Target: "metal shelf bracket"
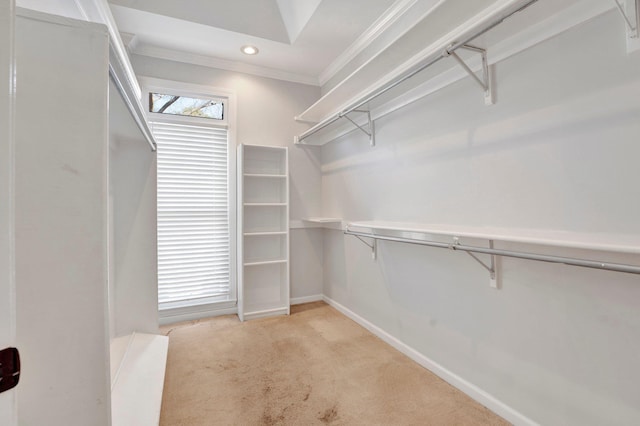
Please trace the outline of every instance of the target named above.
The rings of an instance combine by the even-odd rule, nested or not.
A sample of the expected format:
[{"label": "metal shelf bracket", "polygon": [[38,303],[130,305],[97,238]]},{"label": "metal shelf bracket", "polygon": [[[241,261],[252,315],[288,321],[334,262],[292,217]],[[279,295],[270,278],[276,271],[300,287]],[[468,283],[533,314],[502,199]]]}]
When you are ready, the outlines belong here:
[{"label": "metal shelf bracket", "polygon": [[485,105],[494,105],[493,88],[493,82],[491,76],[487,59],[487,50],[466,44],[459,46],[459,48],[481,54],[482,66],[482,79],[474,72],[454,50],[452,45],[444,51],[443,56],[449,56],[453,57],[484,91],[484,97]]},{"label": "metal shelf bracket", "polygon": [[[497,264],[497,258],[495,254],[490,254],[490,260],[489,264],[486,263],[472,252],[464,249],[460,249],[465,252],[477,262],[485,269],[489,272],[490,278],[490,287],[498,289],[497,270],[496,266]],[[458,237],[454,237],[454,244],[450,247],[454,250],[461,250],[456,246],[460,246],[460,242]],[[489,249],[492,250],[494,249],[494,241],[489,239]]]},{"label": "metal shelf bracket", "polygon": [[613,0],[617,8],[625,22],[628,28],[628,33],[630,38],[637,39],[639,35],[640,17],[640,0],[627,0],[627,5],[631,5],[629,6],[626,11],[624,6],[617,0]]},{"label": "metal shelf bracket", "polygon": [[[364,110],[354,109],[354,110],[347,112],[340,113],[339,116],[347,119],[360,130],[364,133],[369,137],[370,146],[373,147],[375,146],[375,130],[374,121],[372,120],[370,111]],[[367,123],[368,129],[358,124],[352,119],[348,116],[349,112],[356,112],[366,114],[368,122]]]},{"label": "metal shelf bracket", "polygon": [[355,234],[355,237],[368,247],[371,248],[371,254],[373,261],[377,260],[377,240],[375,237],[372,239],[372,243],[370,244],[359,236]]}]

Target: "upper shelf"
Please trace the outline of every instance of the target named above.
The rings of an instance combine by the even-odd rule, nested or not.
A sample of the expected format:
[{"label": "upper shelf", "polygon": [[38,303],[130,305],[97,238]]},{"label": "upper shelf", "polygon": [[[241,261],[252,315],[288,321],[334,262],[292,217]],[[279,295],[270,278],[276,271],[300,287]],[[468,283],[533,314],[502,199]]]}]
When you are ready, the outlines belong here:
[{"label": "upper shelf", "polygon": [[[369,134],[373,146],[375,133],[372,121],[405,105],[483,69],[483,58],[489,66],[616,7],[614,1],[589,0],[538,1],[534,0],[485,0],[470,2],[462,0],[441,0],[431,7],[416,24],[374,56],[363,63],[295,119],[316,124],[294,139],[298,145],[322,145],[356,128],[347,118]],[[483,55],[461,49],[467,44],[489,52]],[[494,89],[488,86],[485,90],[490,97]],[[492,85],[487,71],[487,86]],[[479,90],[479,102],[483,98]],[[463,65],[454,59],[461,59]],[[524,13],[515,13],[525,9]]]},{"label": "upper shelf", "polygon": [[109,32],[110,39],[109,72],[110,76],[122,97],[134,120],[153,152],[157,150],[157,145],[154,137],[149,127],[146,117],[145,109],[142,104],[143,96],[132,65],[112,14],[107,0],[74,0],[75,6],[84,20],[100,23],[106,25]]},{"label": "upper shelf", "polygon": [[405,223],[378,221],[349,222],[346,228],[352,231],[363,231],[367,233],[380,234],[390,236],[404,236],[408,234],[424,234],[434,236],[443,236],[533,244],[538,245],[614,252],[640,254],[640,236],[600,233],[580,233],[555,230],[540,230],[488,227],[455,226],[451,225]]}]

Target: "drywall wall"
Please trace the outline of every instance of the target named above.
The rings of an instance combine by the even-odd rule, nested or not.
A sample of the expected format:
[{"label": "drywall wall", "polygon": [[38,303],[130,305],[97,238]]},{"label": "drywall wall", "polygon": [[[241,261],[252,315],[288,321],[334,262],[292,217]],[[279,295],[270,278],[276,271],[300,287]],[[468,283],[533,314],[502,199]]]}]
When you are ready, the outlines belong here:
[{"label": "drywall wall", "polygon": [[[371,150],[365,137],[356,132],[323,147],[322,162],[323,214],[353,220],[385,220],[468,225],[640,234],[640,171],[637,160],[640,154],[640,54],[626,55],[624,27],[614,10],[496,65],[497,105],[485,108],[481,94],[472,79],[466,79],[376,121],[377,146]],[[369,249],[353,237],[326,230],[324,245],[324,294],[426,357],[516,411],[501,410],[511,421],[587,425],[640,423],[640,369],[636,368],[640,344],[640,276],[505,258],[501,259],[502,290],[490,289],[488,273],[469,257],[458,252],[380,241],[378,261],[372,262]],[[500,247],[639,264],[638,256],[499,243]]]},{"label": "drywall wall", "polygon": [[17,72],[15,182],[17,341],[22,357],[22,372],[18,392],[19,421],[21,425],[110,425],[109,349],[107,323],[107,137],[108,35],[103,26],[20,10],[16,22],[16,66]]},{"label": "drywall wall", "polygon": [[[290,215],[292,220],[299,220],[304,217],[317,216],[321,209],[320,174],[320,148],[303,149],[293,146],[293,137],[305,130],[309,125],[294,122],[293,117],[315,101],[319,96],[319,88],[310,86],[187,64],[142,56],[132,55],[132,63],[137,75],[178,81],[227,89],[236,93],[237,104],[236,143],[241,144],[284,146],[290,147],[289,153],[290,187]],[[291,229],[291,294],[293,298],[320,294],[322,287],[322,276],[299,265],[317,265],[317,253],[312,241],[320,240],[322,231],[318,229]]]},{"label": "drywall wall", "polygon": [[156,207],[157,203],[156,154],[152,152],[147,142],[137,126],[114,84],[110,81],[109,98],[109,165],[111,228],[111,246],[110,277],[111,337],[123,336],[135,331],[154,334],[158,332],[157,246],[157,224]]}]

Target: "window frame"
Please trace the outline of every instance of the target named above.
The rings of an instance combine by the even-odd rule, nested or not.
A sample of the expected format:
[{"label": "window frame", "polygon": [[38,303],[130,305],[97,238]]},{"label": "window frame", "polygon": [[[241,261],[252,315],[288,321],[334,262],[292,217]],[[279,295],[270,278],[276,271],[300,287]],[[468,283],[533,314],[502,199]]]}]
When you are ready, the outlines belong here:
[{"label": "window frame", "polygon": [[[172,90],[163,90],[165,91],[151,89],[144,92],[147,94],[146,101],[147,102],[146,111],[150,120],[158,120],[162,117],[183,117],[188,119],[192,119],[199,124],[201,124],[201,120],[205,120],[222,125],[227,125],[227,114],[228,116],[227,107],[228,101],[225,97],[206,95],[205,94],[187,93],[182,92],[178,94],[170,92],[176,92]],[[150,111],[150,98],[153,93],[162,95],[186,97],[196,99],[213,101],[217,103],[222,103],[223,107],[223,118],[219,119],[210,117],[202,117],[183,115],[179,114],[161,113]]]},{"label": "window frame", "polygon": [[[147,77],[139,78],[143,90],[142,99],[145,111],[148,121],[159,121],[159,120],[178,123],[217,127],[235,127],[230,125],[229,117],[232,113],[235,117],[234,107],[235,103],[235,93],[231,90],[193,84]],[[223,119],[221,120],[172,114],[156,113],[149,111],[149,93],[156,93],[197,98],[202,98],[220,101],[223,103]]]},{"label": "window frame", "polygon": [[[227,129],[228,149],[227,167],[228,173],[228,202],[229,242],[230,251],[229,256],[230,267],[229,286],[229,300],[192,305],[186,302],[184,304],[176,303],[169,308],[159,310],[160,324],[164,324],[201,318],[214,315],[222,315],[237,312],[237,198],[236,189],[237,183],[236,160],[237,149],[236,134],[237,111],[236,95],[234,91],[228,89],[142,76],[139,80],[142,88],[142,100],[145,104],[145,112],[148,122],[159,121],[168,123],[187,124],[216,128],[223,128]],[[224,105],[223,120],[167,114],[149,112],[149,96],[150,92],[173,94],[181,96],[203,97],[222,101]]]}]

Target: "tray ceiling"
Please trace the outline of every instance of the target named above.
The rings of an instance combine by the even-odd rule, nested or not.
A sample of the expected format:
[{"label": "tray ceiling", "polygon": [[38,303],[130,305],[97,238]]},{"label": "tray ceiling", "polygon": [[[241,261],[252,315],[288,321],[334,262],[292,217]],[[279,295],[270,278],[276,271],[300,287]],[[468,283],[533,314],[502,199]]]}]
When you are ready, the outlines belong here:
[{"label": "tray ceiling", "polygon": [[[129,34],[129,47],[132,52],[154,56],[169,57],[173,55],[186,62],[190,56],[194,62],[203,63],[208,59],[225,67],[242,70],[242,65],[285,73],[300,81],[317,84],[318,76],[367,29],[394,4],[394,0],[194,0],[182,2],[171,0],[110,0],[111,9],[120,31]],[[259,48],[260,54],[250,57],[240,53],[240,46],[251,44]]]}]

